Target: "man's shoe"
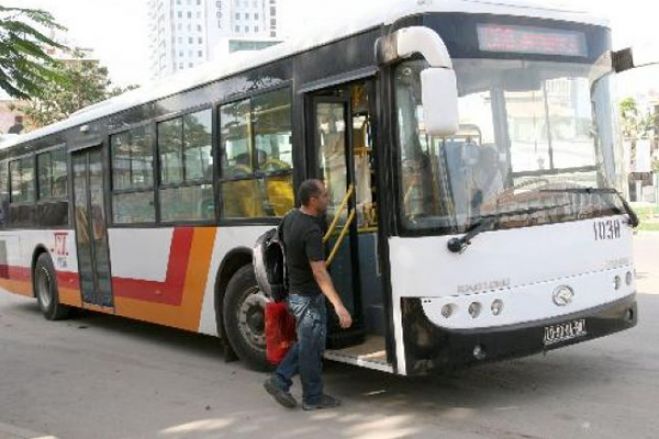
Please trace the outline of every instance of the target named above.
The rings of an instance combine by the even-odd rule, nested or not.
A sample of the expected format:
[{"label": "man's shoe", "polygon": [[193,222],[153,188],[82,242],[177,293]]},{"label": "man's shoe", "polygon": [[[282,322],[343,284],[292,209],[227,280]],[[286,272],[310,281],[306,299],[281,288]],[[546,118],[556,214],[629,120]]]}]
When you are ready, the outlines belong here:
[{"label": "man's shoe", "polygon": [[312,404],[303,403],[303,410],[307,411],[323,409],[328,408],[333,408],[337,407],[341,405],[341,401],[329,395],[323,394],[320,401],[318,403]]},{"label": "man's shoe", "polygon": [[292,409],[297,407],[297,401],[290,393],[283,390],[277,385],[272,377],[270,377],[264,382],[264,387],[269,394],[281,405],[287,408]]}]

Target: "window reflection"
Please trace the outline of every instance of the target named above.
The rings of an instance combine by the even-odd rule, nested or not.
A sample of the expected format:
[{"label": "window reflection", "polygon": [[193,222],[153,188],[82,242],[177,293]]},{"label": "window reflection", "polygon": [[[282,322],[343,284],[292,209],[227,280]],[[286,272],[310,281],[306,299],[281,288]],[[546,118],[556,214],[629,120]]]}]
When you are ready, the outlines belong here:
[{"label": "window reflection", "polygon": [[24,157],[10,162],[9,169],[10,173],[11,193],[11,203],[22,203],[34,201],[34,161],[32,157]]},{"label": "window reflection", "polygon": [[37,155],[37,168],[39,195],[39,199],[45,199],[64,198],[67,194],[67,182],[68,174],[66,158],[66,151],[62,148]]},{"label": "window reflection", "polygon": [[534,214],[508,215],[497,224],[497,228],[571,220],[610,213],[614,203],[605,196],[569,196],[561,192],[547,193],[540,189],[579,187],[610,187],[616,179],[612,160],[611,123],[598,124],[608,108],[607,66],[518,60],[460,59],[453,64],[458,78],[460,129],[455,135],[443,138],[426,136],[419,75],[426,66],[422,60],[402,63],[396,70],[396,93],[403,223],[411,229],[440,229],[447,233],[463,233],[483,216],[496,213],[534,211]]},{"label": "window reflection", "polygon": [[221,169],[222,217],[227,218],[235,218],[282,217],[293,207],[294,197],[292,174],[293,169],[290,89],[283,89],[222,106],[220,111],[222,157]]},{"label": "window reflection", "polygon": [[211,183],[213,172],[212,147],[212,111],[209,109],[190,114],[158,124],[158,148],[160,159],[161,188],[160,193],[160,213],[162,222],[187,221],[202,221],[214,219],[214,202]]},{"label": "window reflection", "polygon": [[153,139],[149,127],[139,127],[122,133],[111,136],[112,177],[113,197],[113,221],[118,224],[135,223],[146,223],[155,221],[155,209],[153,187]]}]

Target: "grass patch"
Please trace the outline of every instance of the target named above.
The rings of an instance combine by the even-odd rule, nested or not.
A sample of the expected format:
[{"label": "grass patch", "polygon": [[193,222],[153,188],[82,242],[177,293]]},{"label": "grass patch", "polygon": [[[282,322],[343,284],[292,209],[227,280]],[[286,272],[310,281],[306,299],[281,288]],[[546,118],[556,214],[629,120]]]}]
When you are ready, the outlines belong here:
[{"label": "grass patch", "polygon": [[644,222],[642,220],[637,230],[642,231],[649,232],[647,231],[655,232],[659,232],[659,222]]},{"label": "grass patch", "polygon": [[643,216],[646,217],[659,216],[659,206],[641,206],[637,207],[631,206],[634,210],[639,216],[639,217]]},{"label": "grass patch", "polygon": [[632,207],[637,214],[640,220],[640,224],[637,230],[644,231],[648,231],[659,232],[659,206],[655,205],[650,206],[646,205],[640,206]]}]

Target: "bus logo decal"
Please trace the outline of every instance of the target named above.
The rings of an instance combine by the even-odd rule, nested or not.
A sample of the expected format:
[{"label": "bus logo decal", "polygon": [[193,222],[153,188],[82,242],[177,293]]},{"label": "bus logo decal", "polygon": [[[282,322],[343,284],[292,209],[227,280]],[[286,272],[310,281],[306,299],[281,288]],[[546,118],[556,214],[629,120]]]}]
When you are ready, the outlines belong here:
[{"label": "bus logo decal", "polygon": [[568,286],[560,286],[554,291],[553,296],[553,302],[558,306],[566,306],[572,302],[574,297],[574,291]]},{"label": "bus logo decal", "polygon": [[58,256],[68,256],[68,252],[66,250],[66,245],[67,233],[63,232],[54,232],[55,242],[55,246],[54,253]]}]

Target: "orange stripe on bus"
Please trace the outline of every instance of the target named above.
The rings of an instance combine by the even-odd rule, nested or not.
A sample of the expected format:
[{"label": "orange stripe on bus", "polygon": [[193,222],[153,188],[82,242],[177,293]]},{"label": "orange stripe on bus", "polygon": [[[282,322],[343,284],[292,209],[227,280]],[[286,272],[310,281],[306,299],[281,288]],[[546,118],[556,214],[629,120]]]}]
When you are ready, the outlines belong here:
[{"label": "orange stripe on bus", "polygon": [[31,281],[20,280],[6,279],[0,279],[0,287],[12,293],[30,297],[33,297],[33,294]]},{"label": "orange stripe on bus", "polygon": [[94,304],[82,302],[82,308],[85,309],[97,312],[108,314],[115,314],[114,312],[114,308],[101,305]]},{"label": "orange stripe on bus", "polygon": [[[31,280],[4,279],[0,279],[0,287],[12,293],[30,297],[34,297],[33,295],[32,284]],[[59,272],[58,273],[58,287],[59,299],[62,304],[80,307],[82,303],[81,298],[80,290],[76,288],[69,288],[61,286]]]},{"label": "orange stripe on bus", "polygon": [[118,315],[192,331],[198,331],[200,320],[201,310],[204,294],[208,280],[208,275],[217,228],[195,228],[185,278],[182,300],[179,306],[151,302],[125,297],[114,297],[116,315]]},{"label": "orange stripe on bus", "polygon": [[80,307],[82,306],[81,293],[79,289],[77,289],[62,287],[58,285],[59,301],[63,304],[71,306]]}]

